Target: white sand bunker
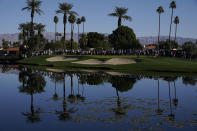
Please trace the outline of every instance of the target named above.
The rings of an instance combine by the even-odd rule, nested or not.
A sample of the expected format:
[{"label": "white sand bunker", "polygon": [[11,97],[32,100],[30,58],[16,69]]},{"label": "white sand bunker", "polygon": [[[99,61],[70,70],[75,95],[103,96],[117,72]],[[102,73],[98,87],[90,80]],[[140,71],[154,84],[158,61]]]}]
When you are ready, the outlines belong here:
[{"label": "white sand bunker", "polygon": [[58,57],[53,57],[46,59],[46,61],[53,62],[59,62],[66,61],[70,62],[71,61],[75,61],[79,59],[77,58],[71,57],[57,56]]},{"label": "white sand bunker", "polygon": [[132,64],[136,63],[136,61],[132,59],[126,58],[113,58],[111,59],[106,61],[104,64],[116,65],[127,64]]},{"label": "white sand bunker", "polygon": [[82,64],[94,65],[98,65],[103,64],[103,61],[95,59],[90,59],[81,61],[73,62],[71,63]]},{"label": "white sand bunker", "polygon": [[107,64],[108,65],[117,65],[128,64],[132,64],[136,63],[136,61],[132,59],[126,58],[112,58],[112,59],[105,61],[94,59],[90,59],[82,61],[72,62],[73,63],[80,64],[95,65]]},{"label": "white sand bunker", "polygon": [[64,71],[65,70],[57,69],[47,68],[46,70],[53,72],[59,73],[63,73]]}]

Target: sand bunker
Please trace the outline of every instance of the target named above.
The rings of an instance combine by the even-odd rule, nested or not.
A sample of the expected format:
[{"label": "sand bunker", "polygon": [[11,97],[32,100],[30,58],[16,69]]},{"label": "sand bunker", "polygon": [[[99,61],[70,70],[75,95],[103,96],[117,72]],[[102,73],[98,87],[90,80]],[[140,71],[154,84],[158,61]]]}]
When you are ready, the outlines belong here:
[{"label": "sand bunker", "polygon": [[64,71],[65,70],[57,69],[47,68],[46,70],[57,73],[63,73]]},{"label": "sand bunker", "polygon": [[128,75],[128,74],[117,72],[105,72],[108,74],[114,76],[123,76]]},{"label": "sand bunker", "polygon": [[72,62],[73,63],[80,64],[95,65],[107,64],[108,65],[117,65],[128,64],[132,64],[136,63],[136,61],[132,59],[126,58],[112,58],[112,59],[105,61],[94,59],[90,59],[82,61]]},{"label": "sand bunker", "polygon": [[136,63],[136,61],[132,59],[126,58],[113,58],[109,60],[108,59],[105,63],[104,61],[104,64],[116,65],[127,64],[132,64]]},{"label": "sand bunker", "polygon": [[46,59],[46,61],[53,62],[59,62],[66,61],[71,62],[69,61],[74,61],[78,60],[78,58],[74,58],[73,56],[73,58],[71,57],[57,56],[58,57],[53,57]]},{"label": "sand bunker", "polygon": [[71,63],[82,64],[94,65],[98,65],[103,64],[103,61],[95,59],[90,59],[81,61],[73,62]]}]

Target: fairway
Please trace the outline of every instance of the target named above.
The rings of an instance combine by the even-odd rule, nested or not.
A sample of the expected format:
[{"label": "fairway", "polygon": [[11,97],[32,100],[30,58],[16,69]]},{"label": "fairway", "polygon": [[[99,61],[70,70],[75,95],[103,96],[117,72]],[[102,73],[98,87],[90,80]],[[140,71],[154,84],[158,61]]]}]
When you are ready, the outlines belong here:
[{"label": "fairway", "polygon": [[[158,57],[146,56],[139,56],[141,57],[133,56],[95,56],[91,55],[85,56],[78,56],[70,55],[68,56],[38,56],[18,61],[19,64],[31,65],[48,66],[59,68],[67,69],[68,68],[87,68],[104,69],[120,71],[129,72],[154,72],[183,73],[197,73],[197,61],[195,60],[187,60],[179,58]],[[108,64],[103,64],[102,61],[109,61],[114,59],[118,60],[123,59],[129,59],[135,61],[135,63],[129,64],[121,64],[117,65],[112,62]],[[71,58],[74,59],[70,61],[57,61],[49,62],[51,61],[46,61],[46,59],[53,58],[55,57],[65,57],[69,59],[70,60]],[[99,61],[101,63],[91,64],[80,64],[81,61],[87,61],[89,60],[95,60],[91,62],[94,62]]]}]

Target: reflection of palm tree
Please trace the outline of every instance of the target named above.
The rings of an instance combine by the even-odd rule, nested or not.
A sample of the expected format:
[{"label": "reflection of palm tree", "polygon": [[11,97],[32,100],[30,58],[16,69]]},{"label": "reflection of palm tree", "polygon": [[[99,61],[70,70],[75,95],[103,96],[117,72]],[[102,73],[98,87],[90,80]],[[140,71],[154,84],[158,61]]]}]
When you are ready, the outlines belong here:
[{"label": "reflection of palm tree", "polygon": [[[67,109],[66,95],[65,90],[65,83],[64,81],[63,88],[63,102],[62,103],[63,107],[63,111],[57,111],[57,114],[59,114],[59,120],[63,121],[67,121],[71,119],[70,113],[73,113],[77,111],[73,108],[72,108],[68,110]],[[64,80],[65,82],[65,78],[64,76]]]},{"label": "reflection of palm tree", "polygon": [[163,110],[160,108],[160,94],[159,87],[160,89],[159,84],[159,78],[158,80],[158,107],[156,111],[157,115],[162,115]]},{"label": "reflection of palm tree", "polygon": [[170,115],[168,115],[170,121],[171,119],[173,121],[175,117],[175,116],[172,112],[172,106],[171,99],[170,86],[170,82],[168,82],[169,90],[169,95],[170,109]]},{"label": "reflection of palm tree", "polygon": [[188,85],[190,85],[195,86],[197,82],[197,78],[195,77],[184,77],[182,78],[183,84]]},{"label": "reflection of palm tree", "polygon": [[56,91],[56,79],[55,82],[55,92],[53,96],[53,100],[56,101],[58,100],[58,95]]},{"label": "reflection of palm tree", "polygon": [[115,115],[125,115],[125,112],[124,107],[121,106],[121,102],[118,90],[116,87],[117,102],[117,107],[112,110],[117,114]]},{"label": "reflection of palm tree", "polygon": [[175,98],[173,100],[174,105],[176,108],[178,104],[178,100],[176,96],[176,85],[174,80],[174,84],[175,94]]},{"label": "reflection of palm tree", "polygon": [[78,78],[78,94],[76,96],[77,100],[81,100],[82,102],[86,99],[85,98],[84,96],[83,98],[84,86],[83,87],[82,95],[80,94],[79,83],[80,85],[79,78],[80,77],[76,77]]},{"label": "reflection of palm tree", "polygon": [[64,75],[56,73],[54,73],[51,77],[51,79],[54,83],[55,84],[54,93],[53,97],[52,97],[54,101],[56,101],[60,98],[59,97],[56,91],[56,87],[57,83],[61,83],[65,82],[64,79]]},{"label": "reflection of palm tree", "polygon": [[70,76],[71,80],[70,78],[71,82],[71,92],[68,98],[68,99],[70,103],[74,103],[76,99],[75,94],[74,96],[73,85],[73,78],[72,73]]},{"label": "reflection of palm tree", "polygon": [[33,95],[37,93],[41,93],[44,92],[44,88],[46,84],[46,83],[43,76],[42,76],[38,74],[34,74],[29,71],[23,72],[24,71],[20,72],[19,77],[19,81],[22,82],[22,86],[19,87],[19,91],[22,93],[26,93],[31,95],[31,113],[24,113],[22,114],[28,117],[28,121],[32,122],[36,122],[40,121],[39,112],[40,114],[39,109],[35,111],[34,109],[33,100]]}]

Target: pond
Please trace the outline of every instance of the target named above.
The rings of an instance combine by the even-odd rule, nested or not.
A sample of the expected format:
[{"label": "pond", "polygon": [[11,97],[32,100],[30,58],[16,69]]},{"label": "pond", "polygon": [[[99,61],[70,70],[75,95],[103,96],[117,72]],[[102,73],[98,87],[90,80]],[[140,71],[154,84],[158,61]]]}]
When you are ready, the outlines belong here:
[{"label": "pond", "polygon": [[56,74],[53,69],[46,71],[41,71],[33,69],[14,66],[6,67],[0,65],[0,106],[0,131],[17,130],[39,131],[42,130],[93,130],[97,131],[104,130],[171,130],[197,130],[197,77],[191,76],[184,77],[176,76],[167,76],[163,77],[159,76],[152,76],[116,73],[114,72],[105,72],[101,71],[97,72],[91,71],[67,71],[61,72],[58,69]]}]

